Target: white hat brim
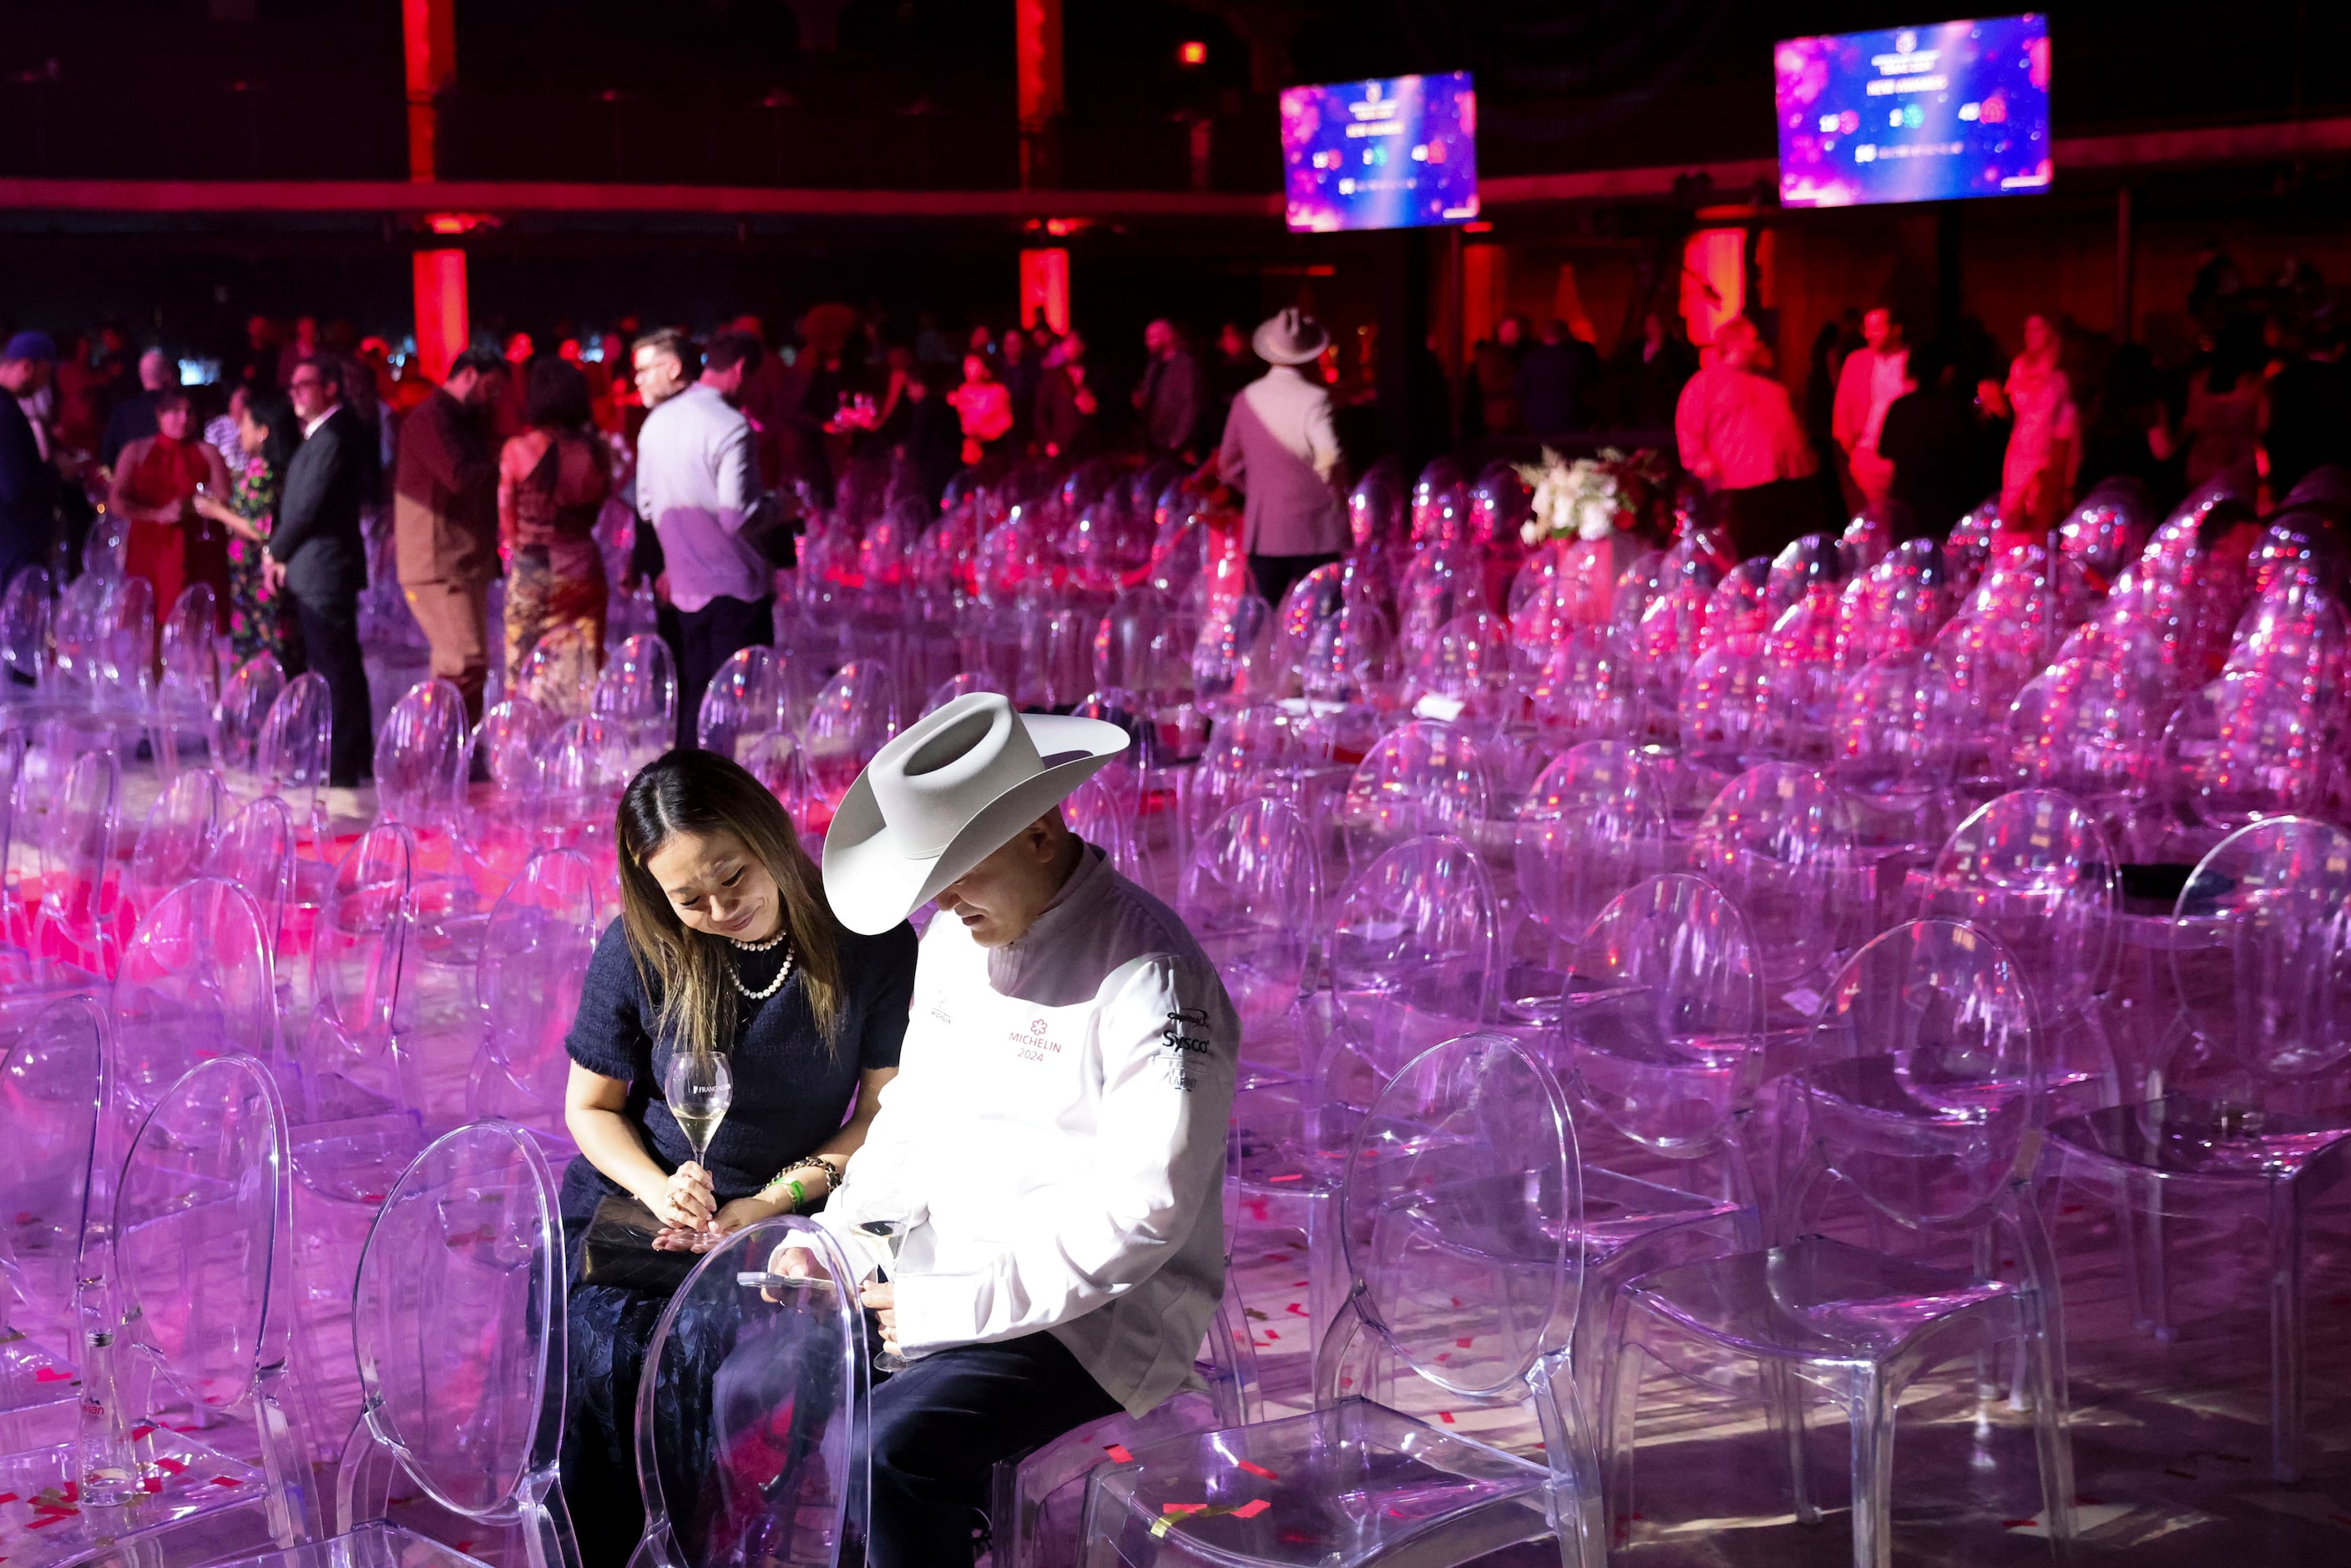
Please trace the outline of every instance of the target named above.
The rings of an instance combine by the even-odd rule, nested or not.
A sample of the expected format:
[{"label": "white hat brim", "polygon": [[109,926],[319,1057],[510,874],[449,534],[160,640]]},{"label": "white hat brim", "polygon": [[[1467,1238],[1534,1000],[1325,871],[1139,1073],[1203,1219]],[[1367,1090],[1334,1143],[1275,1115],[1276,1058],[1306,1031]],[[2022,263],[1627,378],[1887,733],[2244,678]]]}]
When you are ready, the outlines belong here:
[{"label": "white hat brim", "polygon": [[1061,716],[1017,715],[1015,721],[1025,724],[1040,758],[1065,758],[976,808],[943,851],[932,855],[910,855],[886,825],[866,776],[861,772],[835,815],[823,844],[822,874],[827,901],[844,927],[863,935],[879,935],[895,926],[1114,760],[1131,743],[1126,731],[1106,721]]},{"label": "white hat brim", "polygon": [[1284,344],[1278,337],[1275,330],[1279,317],[1260,324],[1252,336],[1252,349],[1259,358],[1275,365],[1294,366],[1314,361],[1330,347],[1331,339],[1328,331],[1317,323],[1318,336],[1310,341],[1311,346]]}]

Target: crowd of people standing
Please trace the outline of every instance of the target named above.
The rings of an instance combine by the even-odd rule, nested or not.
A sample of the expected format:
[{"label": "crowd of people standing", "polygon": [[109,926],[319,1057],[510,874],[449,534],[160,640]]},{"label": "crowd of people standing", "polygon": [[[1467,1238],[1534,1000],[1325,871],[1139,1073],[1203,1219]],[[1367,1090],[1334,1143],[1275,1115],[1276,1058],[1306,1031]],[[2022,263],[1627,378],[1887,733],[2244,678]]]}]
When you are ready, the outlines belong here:
[{"label": "crowd of people standing", "polygon": [[[202,583],[235,654],[319,672],[335,694],[334,784],[357,784],[370,765],[360,600],[371,580],[397,588],[430,650],[431,667],[478,716],[495,662],[512,690],[535,665],[567,689],[584,689],[601,664],[610,593],[650,585],[679,670],[683,739],[705,684],[733,652],[772,636],[774,569],[791,560],[791,517],[830,501],[837,477],[880,457],[935,504],[958,469],[1122,451],[1182,461],[1240,492],[1250,564],[1269,596],[1345,547],[1338,489],[1378,454],[1357,451],[1332,334],[1301,312],[1200,336],[1172,314],[1146,325],[1140,374],[1104,375],[1080,331],[976,322],[958,336],[925,313],[901,332],[883,312],[828,304],[805,312],[777,342],[756,317],[730,319],[703,339],[624,319],[604,334],[512,334],[461,353],[437,386],[388,344],[336,323],[255,319],[213,385],[183,387],[177,360],[110,325],[65,340],[21,330],[1,346],[0,579],[37,563],[71,576],[101,507],[124,572],[152,583],[159,616]],[[1871,506],[1889,508],[1904,534],[1939,536],[1991,497],[2007,528],[2044,531],[2099,480],[2127,474],[2165,504],[2221,470],[2253,459],[2276,496],[2321,463],[2351,461],[2351,328],[2304,267],[2290,289],[2249,287],[2215,246],[2189,304],[2199,343],[2193,361],[2165,371],[2138,345],[2107,343],[2048,313],[2027,318],[2012,357],[1971,320],[1922,341],[1891,302],[1849,312],[1822,328],[1801,379],[1782,372],[1758,322],[1736,317],[1699,349],[1674,316],[1654,312],[1607,358],[1567,325],[1506,318],[1465,365],[1466,435],[1496,450],[1595,431],[1670,433],[1671,456],[1715,497],[1742,554],[1766,553]],[[614,584],[597,531],[615,501],[642,519]],[[503,578],[503,624],[490,624],[491,583]]]}]

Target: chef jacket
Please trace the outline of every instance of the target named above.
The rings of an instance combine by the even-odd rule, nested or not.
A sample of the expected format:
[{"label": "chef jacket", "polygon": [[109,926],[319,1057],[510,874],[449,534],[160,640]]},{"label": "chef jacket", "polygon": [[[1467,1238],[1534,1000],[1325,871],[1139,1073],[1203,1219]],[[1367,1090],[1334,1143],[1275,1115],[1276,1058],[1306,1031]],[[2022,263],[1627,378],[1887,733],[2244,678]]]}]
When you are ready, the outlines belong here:
[{"label": "chef jacket", "polygon": [[[1142,1415],[1185,1384],[1222,1292],[1225,1263],[1220,1194],[1239,1031],[1238,1018],[1214,967],[1174,911],[1110,867],[1091,845],[1063,889],[1024,936],[1002,949],[981,948],[956,918],[942,913],[922,939],[899,1074],[881,1093],[879,1115],[820,1219],[867,1269],[886,1263],[895,1289],[897,1341],[907,1356],[1050,1332],[1128,1412]],[[858,1225],[872,1219],[904,1219],[907,1227],[894,1262]]]}]

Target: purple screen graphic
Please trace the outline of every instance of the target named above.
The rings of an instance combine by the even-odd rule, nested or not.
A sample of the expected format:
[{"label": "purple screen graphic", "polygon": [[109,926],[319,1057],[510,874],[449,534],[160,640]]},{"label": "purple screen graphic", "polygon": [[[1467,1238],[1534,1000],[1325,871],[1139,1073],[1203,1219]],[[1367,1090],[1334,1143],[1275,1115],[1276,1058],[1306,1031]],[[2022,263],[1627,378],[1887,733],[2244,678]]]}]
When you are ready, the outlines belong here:
[{"label": "purple screen graphic", "polygon": [[2046,192],[2053,171],[2049,127],[2050,51],[2045,16],[2027,15],[1847,35],[1789,39],[1775,46],[1775,78],[1782,203],[1789,207],[1937,200]]},{"label": "purple screen graphic", "polygon": [[1470,72],[1290,88],[1281,94],[1280,117],[1288,226],[1294,232],[1426,226],[1468,222],[1479,216],[1475,152],[1476,102]]}]

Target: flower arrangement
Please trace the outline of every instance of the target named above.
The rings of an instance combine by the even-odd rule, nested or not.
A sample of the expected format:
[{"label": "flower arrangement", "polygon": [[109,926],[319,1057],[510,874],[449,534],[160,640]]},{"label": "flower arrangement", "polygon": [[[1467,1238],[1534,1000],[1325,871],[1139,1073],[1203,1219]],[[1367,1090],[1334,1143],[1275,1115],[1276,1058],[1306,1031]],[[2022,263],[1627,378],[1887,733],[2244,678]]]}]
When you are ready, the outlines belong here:
[{"label": "flower arrangement", "polygon": [[1531,549],[1552,539],[1605,540],[1617,532],[1633,530],[1654,520],[1653,515],[1670,498],[1670,469],[1663,456],[1651,449],[1628,453],[1605,447],[1595,455],[1570,461],[1546,446],[1538,463],[1517,465],[1519,474],[1533,489],[1530,516],[1520,533]]}]

